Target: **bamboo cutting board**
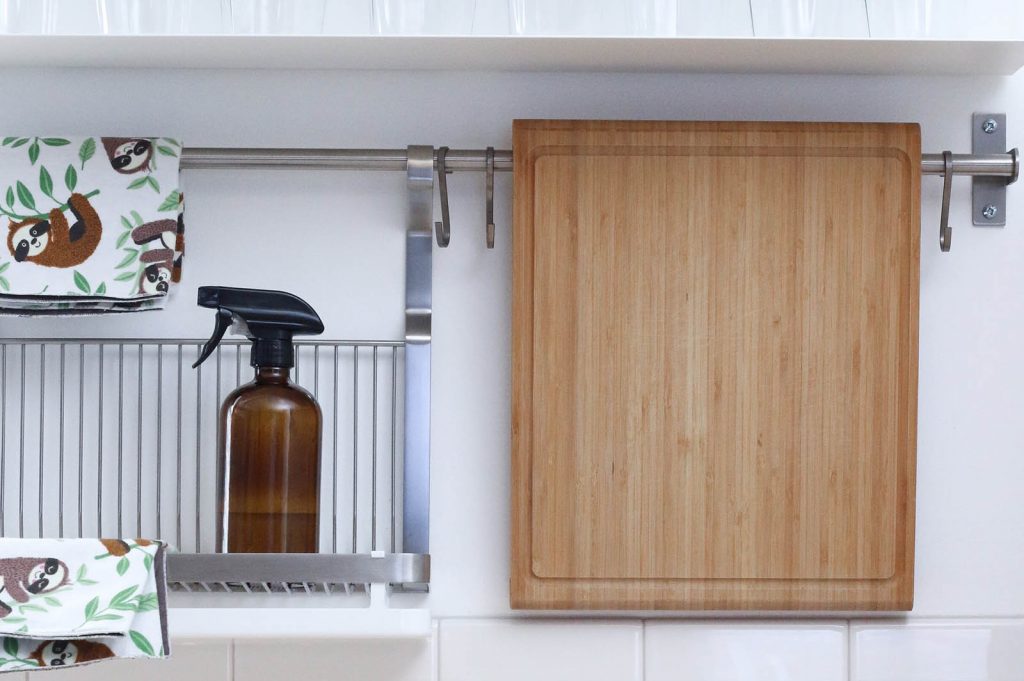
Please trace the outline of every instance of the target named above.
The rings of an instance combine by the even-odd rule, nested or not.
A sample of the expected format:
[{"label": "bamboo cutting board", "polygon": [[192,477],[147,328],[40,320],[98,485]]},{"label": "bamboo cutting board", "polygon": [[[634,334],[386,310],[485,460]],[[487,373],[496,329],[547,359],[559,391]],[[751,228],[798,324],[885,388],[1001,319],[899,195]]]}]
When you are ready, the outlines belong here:
[{"label": "bamboo cutting board", "polygon": [[723,123],[688,122],[516,121],[513,286],[512,566],[511,601],[515,608],[904,610],[912,608],[919,266],[919,127],[911,124]]}]

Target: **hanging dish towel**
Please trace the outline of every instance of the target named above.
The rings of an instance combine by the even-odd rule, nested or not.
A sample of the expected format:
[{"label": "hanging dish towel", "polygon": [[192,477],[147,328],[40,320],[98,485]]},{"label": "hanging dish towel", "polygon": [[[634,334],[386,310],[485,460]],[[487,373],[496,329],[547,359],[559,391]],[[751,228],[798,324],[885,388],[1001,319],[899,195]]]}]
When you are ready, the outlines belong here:
[{"label": "hanging dish towel", "polygon": [[165,566],[165,546],[162,542],[137,539],[4,539],[0,541],[0,672],[22,671],[84,664],[111,658],[168,657]]},{"label": "hanging dish towel", "polygon": [[56,315],[161,309],[174,283],[180,280],[183,245],[182,194],[179,183],[180,142],[170,138],[93,137],[81,138],[7,136],[0,143],[0,219],[6,219],[6,248],[0,248],[0,313]]}]

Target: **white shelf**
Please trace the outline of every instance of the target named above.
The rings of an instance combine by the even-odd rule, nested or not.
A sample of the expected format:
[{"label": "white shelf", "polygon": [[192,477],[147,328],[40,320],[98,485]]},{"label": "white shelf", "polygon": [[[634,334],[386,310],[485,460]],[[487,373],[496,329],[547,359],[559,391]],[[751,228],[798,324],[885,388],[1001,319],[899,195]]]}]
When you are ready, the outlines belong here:
[{"label": "white shelf", "polygon": [[401,639],[430,637],[432,633],[432,622],[429,610],[370,607],[357,608],[327,607],[282,607],[274,608],[244,607],[204,608],[170,607],[168,611],[168,630],[174,638],[230,638],[234,639],[257,638],[293,638]]},{"label": "white shelf", "polygon": [[908,74],[970,74],[1011,75],[1024,65],[1024,41],[863,40],[859,39],[662,38],[435,37],[321,36],[36,36],[0,35],[0,67],[228,68],[264,69],[268,68],[386,70],[605,71]]}]

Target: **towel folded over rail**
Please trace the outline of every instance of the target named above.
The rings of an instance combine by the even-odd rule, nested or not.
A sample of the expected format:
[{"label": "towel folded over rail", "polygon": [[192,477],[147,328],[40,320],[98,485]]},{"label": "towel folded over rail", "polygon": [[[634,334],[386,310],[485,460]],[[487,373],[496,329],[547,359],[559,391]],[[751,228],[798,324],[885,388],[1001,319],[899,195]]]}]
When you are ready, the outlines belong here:
[{"label": "towel folded over rail", "polygon": [[166,546],[162,542],[136,539],[1,539],[0,550],[0,672],[22,671],[76,665],[114,658],[168,657],[165,561]]},{"label": "towel folded over rail", "polygon": [[7,136],[0,143],[0,217],[8,220],[6,247],[0,255],[0,314],[61,315],[155,309],[162,307],[173,284],[180,279],[183,244],[182,195],[179,183],[180,142],[170,138],[92,137],[86,138]]}]

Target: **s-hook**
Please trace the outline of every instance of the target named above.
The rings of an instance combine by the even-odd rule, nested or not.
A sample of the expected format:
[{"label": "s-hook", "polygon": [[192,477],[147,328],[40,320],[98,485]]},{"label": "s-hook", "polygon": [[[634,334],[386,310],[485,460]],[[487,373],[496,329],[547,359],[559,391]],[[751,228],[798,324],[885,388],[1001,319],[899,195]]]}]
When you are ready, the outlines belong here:
[{"label": "s-hook", "polygon": [[446,145],[437,149],[437,167],[442,217],[442,222],[434,222],[435,226],[436,240],[439,247],[446,248],[449,246],[451,233],[450,224],[450,217],[448,196],[446,176],[449,172],[446,167],[446,155],[449,149]]},{"label": "s-hook", "polygon": [[[447,175],[452,171],[448,169],[447,162],[449,147],[444,146],[436,149],[436,162],[441,208],[441,221],[435,221],[434,226],[437,245],[442,248],[447,248],[450,243],[451,234],[449,201],[447,183]],[[488,249],[493,249],[495,244],[494,206],[494,189],[495,151],[493,147],[487,147],[484,156],[485,184],[486,201],[485,208],[485,225],[486,245]]]},{"label": "s-hook", "polygon": [[949,215],[953,174],[953,166],[952,153],[949,151],[942,152],[943,162],[943,184],[941,210],[940,216],[939,239],[940,248],[942,252],[949,252],[951,245],[951,237],[952,229],[949,225]]},{"label": "s-hook", "polygon": [[487,147],[485,154],[485,180],[486,202],[486,245],[488,249],[493,249],[495,244],[495,229],[493,213],[494,195],[494,147]]}]

